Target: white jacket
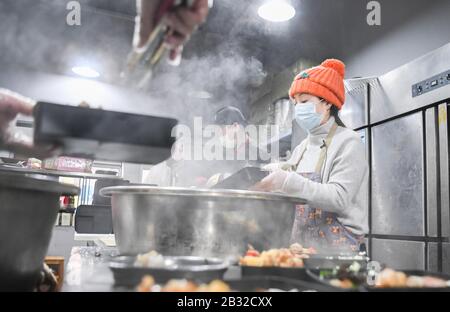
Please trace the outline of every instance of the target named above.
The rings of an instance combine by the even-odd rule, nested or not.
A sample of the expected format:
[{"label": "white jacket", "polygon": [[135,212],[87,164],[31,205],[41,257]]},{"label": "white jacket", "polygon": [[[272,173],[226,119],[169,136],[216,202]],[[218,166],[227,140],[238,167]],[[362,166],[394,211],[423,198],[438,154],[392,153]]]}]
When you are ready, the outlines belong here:
[{"label": "white jacket", "polygon": [[[327,156],[322,171],[322,183],[311,182],[297,173],[314,172],[323,142],[335,121],[333,116],[327,123],[311,131],[307,138],[296,148],[288,161],[276,165],[279,169],[297,171],[289,174],[282,188],[285,193],[297,196],[307,200],[310,206],[320,208],[326,211],[337,213],[339,221],[355,234],[366,234],[368,230],[368,164],[366,160],[364,145],[357,133],[347,128],[339,127],[327,151]],[[299,162],[303,150],[305,150],[302,160]]]}]

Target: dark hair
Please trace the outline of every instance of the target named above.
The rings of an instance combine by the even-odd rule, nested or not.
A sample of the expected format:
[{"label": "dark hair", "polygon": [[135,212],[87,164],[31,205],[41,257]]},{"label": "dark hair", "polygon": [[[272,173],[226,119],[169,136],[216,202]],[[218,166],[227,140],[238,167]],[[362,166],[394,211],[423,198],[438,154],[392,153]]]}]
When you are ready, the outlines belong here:
[{"label": "dark hair", "polygon": [[[336,122],[338,125],[339,126],[346,128],[346,126],[342,121],[339,116],[339,110],[336,106],[331,103],[329,103],[331,105],[330,112],[330,116],[332,116],[334,117]],[[326,100],[322,98],[320,98],[320,100],[328,103]]]},{"label": "dark hair", "polygon": [[346,126],[342,121],[339,116],[339,109],[334,105],[332,105],[330,109],[330,115],[334,117],[337,124],[340,126],[345,128]]},{"label": "dark hair", "polygon": [[214,116],[215,124],[220,125],[232,125],[236,123],[240,125],[247,126],[247,121],[240,109],[236,107],[232,106],[226,106],[217,111]]}]

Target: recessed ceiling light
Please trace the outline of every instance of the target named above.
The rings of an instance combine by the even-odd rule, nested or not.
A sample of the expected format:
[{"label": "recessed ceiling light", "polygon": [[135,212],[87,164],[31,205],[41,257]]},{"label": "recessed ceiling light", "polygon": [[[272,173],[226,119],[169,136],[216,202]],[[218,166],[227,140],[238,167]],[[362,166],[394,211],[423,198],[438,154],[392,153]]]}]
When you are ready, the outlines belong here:
[{"label": "recessed ceiling light", "polygon": [[86,66],[76,66],[72,68],[72,72],[82,77],[87,78],[96,78],[100,77],[100,73],[94,69],[90,67]]},{"label": "recessed ceiling light", "polygon": [[270,0],[261,6],[258,10],[258,15],[262,18],[272,22],[282,22],[290,20],[294,17],[296,12],[294,8],[288,3],[282,0]]}]

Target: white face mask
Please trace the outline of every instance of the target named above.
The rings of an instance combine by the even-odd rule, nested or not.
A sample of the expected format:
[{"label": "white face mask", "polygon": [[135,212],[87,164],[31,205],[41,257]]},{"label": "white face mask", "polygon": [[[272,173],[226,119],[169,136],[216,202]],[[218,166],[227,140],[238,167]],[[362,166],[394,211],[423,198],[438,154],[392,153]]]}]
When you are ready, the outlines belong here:
[{"label": "white face mask", "polygon": [[315,103],[311,101],[295,105],[295,119],[299,126],[309,133],[313,129],[319,126],[323,117],[322,115],[316,112],[315,107]]}]

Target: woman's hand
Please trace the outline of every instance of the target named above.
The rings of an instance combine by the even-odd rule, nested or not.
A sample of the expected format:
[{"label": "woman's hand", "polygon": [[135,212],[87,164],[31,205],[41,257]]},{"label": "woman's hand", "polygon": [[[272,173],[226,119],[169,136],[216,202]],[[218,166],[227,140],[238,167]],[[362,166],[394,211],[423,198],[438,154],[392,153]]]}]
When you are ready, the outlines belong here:
[{"label": "woman's hand", "polygon": [[35,101],[6,89],[0,89],[0,147],[20,155],[27,156],[32,156],[38,158],[44,158],[52,155],[54,148],[52,147],[41,147],[35,146],[22,142],[18,142],[14,140],[14,135],[8,132],[11,122],[20,114],[31,116],[32,114]]},{"label": "woman's hand", "polygon": [[262,165],[262,170],[272,172],[276,171],[281,169],[281,163],[270,163],[268,164],[267,164],[263,166]]},{"label": "woman's hand", "polygon": [[258,191],[271,192],[282,191],[282,188],[289,174],[289,172],[282,170],[277,170],[272,173],[266,177],[261,181],[254,186],[253,185],[252,190]]},{"label": "woman's hand", "polygon": [[[184,43],[189,39],[192,33],[196,30],[198,26],[205,22],[209,9],[208,0],[195,0],[193,6],[189,8],[179,8],[165,16],[164,19],[165,24],[169,26],[170,30],[170,35],[167,36],[166,43],[170,48],[170,52],[169,59],[174,60],[180,57]],[[137,0],[138,15],[136,20],[135,35],[135,40],[134,44],[136,48],[141,48],[145,46],[155,26],[155,15],[161,2],[162,1],[150,0]]]},{"label": "woman's hand", "polygon": [[271,163],[263,166],[262,168],[263,170],[273,172],[278,170],[291,171],[292,169],[292,165],[286,162],[280,162],[278,163]]}]

